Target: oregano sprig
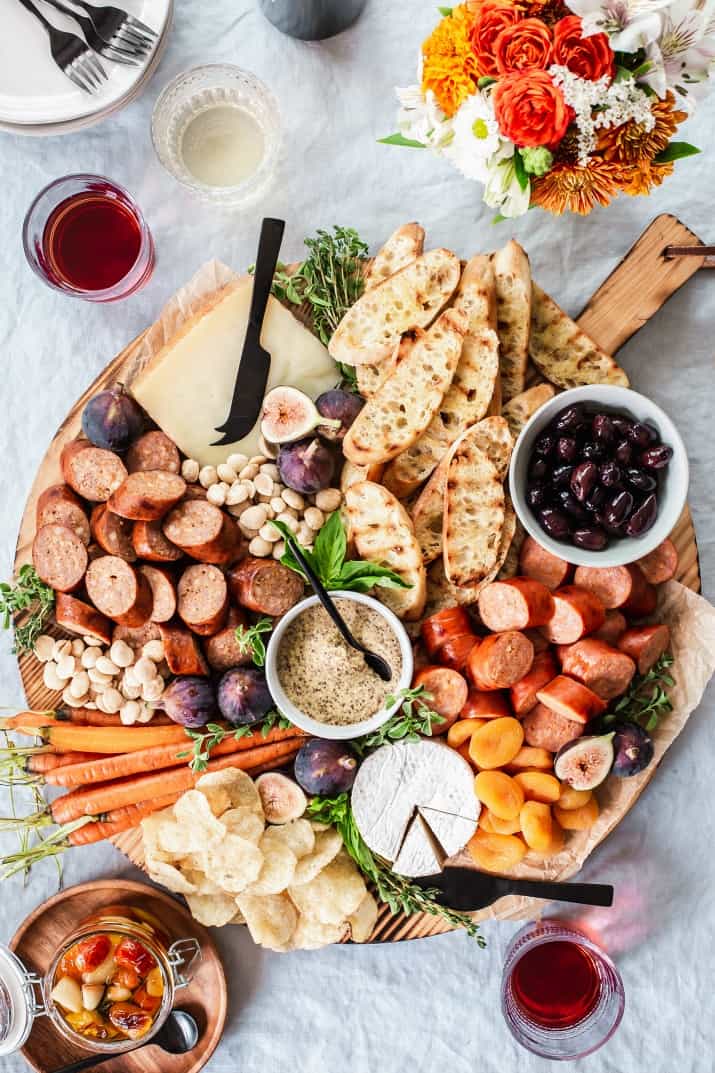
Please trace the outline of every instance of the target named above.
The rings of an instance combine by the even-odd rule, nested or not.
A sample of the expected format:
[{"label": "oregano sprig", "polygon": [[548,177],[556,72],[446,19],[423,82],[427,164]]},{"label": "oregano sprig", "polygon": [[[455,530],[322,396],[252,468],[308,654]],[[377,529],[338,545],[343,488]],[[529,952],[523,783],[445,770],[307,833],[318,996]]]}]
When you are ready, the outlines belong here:
[{"label": "oregano sprig", "polygon": [[240,625],[235,629],[235,636],[241,655],[250,655],[255,666],[262,668],[265,664],[266,652],[265,643],[261,635],[272,632],[273,624],[270,618],[262,617],[253,625],[247,628]]},{"label": "oregano sprig", "polygon": [[351,747],[360,757],[380,746],[398,741],[414,742],[425,736],[431,736],[435,726],[445,722],[444,718],[425,703],[433,698],[422,685],[418,687],[402,689],[399,694],[386,697],[384,706],[389,708],[402,699],[402,703],[399,709],[388,721],[375,731],[351,742]]},{"label": "oregano sprig", "polygon": [[279,710],[271,710],[260,722],[236,727],[226,726],[216,723],[209,723],[199,730],[185,728],[185,732],[192,742],[192,749],[177,754],[178,759],[189,758],[189,766],[196,774],[206,770],[210,759],[212,750],[224,741],[232,738],[237,741],[249,735],[259,732],[262,738],[266,738],[273,728],[288,729],[293,725]]},{"label": "oregano sprig", "polygon": [[663,654],[652,668],[644,675],[635,675],[627,692],[617,700],[611,709],[603,718],[602,722],[606,728],[616,722],[624,721],[637,723],[649,732],[656,728],[660,719],[672,711],[673,706],[666,690],[672,688],[675,684],[674,680],[668,672],[673,663],[673,656],[668,652]]},{"label": "oregano sprig", "polygon": [[9,629],[16,614],[27,611],[27,616],[23,622],[15,627],[15,637],[13,651],[20,654],[32,650],[36,641],[53,610],[55,601],[55,594],[52,588],[41,580],[34,567],[28,564],[21,567],[14,583],[0,583],[0,613],[3,629]]}]

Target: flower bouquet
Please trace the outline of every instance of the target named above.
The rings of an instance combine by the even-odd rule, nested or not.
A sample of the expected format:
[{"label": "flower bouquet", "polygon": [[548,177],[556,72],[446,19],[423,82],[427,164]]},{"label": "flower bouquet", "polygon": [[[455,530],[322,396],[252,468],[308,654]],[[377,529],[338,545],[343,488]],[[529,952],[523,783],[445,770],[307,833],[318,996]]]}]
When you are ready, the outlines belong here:
[{"label": "flower bouquet", "polygon": [[443,19],[422,45],[417,84],[395,90],[400,104],[397,133],[381,141],[390,144],[429,149],[450,161],[465,177],[484,183],[484,200],[503,218],[517,217],[536,205],[558,215],[566,211],[588,214],[595,205],[606,205],[620,192],[630,195],[647,194],[673,172],[674,161],[700,151],[689,143],[673,140],[677,129],[704,91],[715,63],[715,0],[468,0],[453,8],[439,8]]}]

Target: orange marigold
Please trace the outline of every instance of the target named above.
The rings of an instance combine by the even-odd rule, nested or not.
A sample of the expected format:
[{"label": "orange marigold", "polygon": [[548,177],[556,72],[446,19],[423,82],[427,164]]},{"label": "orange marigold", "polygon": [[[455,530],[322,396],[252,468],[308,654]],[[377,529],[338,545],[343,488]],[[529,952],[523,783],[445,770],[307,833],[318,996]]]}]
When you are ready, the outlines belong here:
[{"label": "orange marigold", "polygon": [[623,178],[623,166],[594,157],[587,166],[567,163],[558,163],[545,175],[532,182],[531,202],[558,216],[568,210],[585,216],[597,205],[605,206],[620,191]]},{"label": "orange marigold", "polygon": [[687,112],[675,108],[676,101],[672,93],[668,93],[667,97],[654,103],[651,110],[655,118],[655,126],[648,132],[644,126],[631,120],[621,126],[605,129],[600,133],[598,147],[607,160],[629,164],[646,164],[666,148],[677,128],[687,117]]},{"label": "orange marigold", "polygon": [[422,48],[423,61],[422,88],[424,92],[432,90],[441,109],[448,116],[453,116],[465,99],[474,93],[479,75],[476,59],[472,51],[469,37],[473,19],[465,4],[454,7],[452,14],[442,19],[431,35],[424,42]]},{"label": "orange marigold", "polygon": [[568,16],[570,12],[563,0],[524,0],[525,14],[529,17],[534,17],[539,18],[548,25],[553,25],[562,18]]},{"label": "orange marigold", "polygon": [[622,191],[629,196],[649,195],[653,187],[661,185],[667,177],[673,173],[674,167],[673,161],[660,164],[656,164],[652,162],[645,162],[640,164],[624,167]]}]

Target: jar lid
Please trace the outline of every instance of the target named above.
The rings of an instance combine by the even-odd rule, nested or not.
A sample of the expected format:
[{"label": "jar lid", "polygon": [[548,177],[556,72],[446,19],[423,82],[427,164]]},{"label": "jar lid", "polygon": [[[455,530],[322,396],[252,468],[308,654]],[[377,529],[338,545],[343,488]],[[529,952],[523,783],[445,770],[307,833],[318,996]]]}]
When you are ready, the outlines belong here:
[{"label": "jar lid", "polygon": [[0,1056],[6,1056],[15,1052],[25,1043],[30,1033],[34,1017],[34,1001],[31,978],[22,963],[8,947],[0,944]]}]

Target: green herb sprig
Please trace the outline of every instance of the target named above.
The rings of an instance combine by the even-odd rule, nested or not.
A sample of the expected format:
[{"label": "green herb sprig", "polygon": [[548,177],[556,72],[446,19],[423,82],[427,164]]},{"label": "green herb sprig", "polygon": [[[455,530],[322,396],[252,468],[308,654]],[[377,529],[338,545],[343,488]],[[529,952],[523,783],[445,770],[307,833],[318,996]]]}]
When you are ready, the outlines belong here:
[{"label": "green herb sprig", "polygon": [[381,746],[399,741],[414,742],[425,736],[432,736],[434,727],[444,722],[444,717],[429,707],[426,702],[432,699],[432,695],[425,690],[424,685],[413,688],[405,688],[397,695],[391,695],[385,698],[385,707],[390,707],[401,698],[403,702],[398,710],[388,721],[375,731],[351,742],[352,749],[360,756]]},{"label": "green herb sprig", "polygon": [[206,770],[213,749],[225,740],[232,738],[237,741],[260,730],[261,737],[265,739],[273,728],[287,729],[292,726],[289,720],[277,710],[271,710],[260,722],[249,725],[236,727],[225,726],[217,723],[209,723],[201,730],[184,729],[193,744],[191,750],[176,754],[179,759],[189,758],[189,766],[196,774]]},{"label": "green herb sprig", "polygon": [[388,905],[393,914],[401,913],[410,914],[422,912],[441,917],[454,927],[461,927],[483,948],[486,944],[484,938],[479,933],[479,927],[468,914],[455,911],[439,903],[438,898],[441,892],[433,888],[424,889],[391,871],[385,862],[374,855],[362,838],[355,822],[348,795],[344,793],[334,798],[314,798],[308,803],[307,814],[314,820],[335,826],[342,838],[346,850],[362,873],[373,883],[379,899]]},{"label": "green herb sprig", "polygon": [[15,584],[0,583],[0,612],[3,628],[7,629],[11,626],[14,615],[25,611],[28,615],[20,625],[16,625],[13,652],[20,653],[31,651],[45,624],[49,618],[54,608],[55,596],[53,589],[42,581],[33,566],[26,564],[20,568]]},{"label": "green herb sprig", "polygon": [[623,721],[637,723],[649,732],[656,728],[660,719],[672,711],[673,705],[666,691],[675,685],[674,680],[668,672],[673,663],[673,656],[665,652],[646,675],[635,675],[628,690],[602,719],[605,729],[616,722]]},{"label": "green herb sprig", "polygon": [[261,617],[253,626],[246,628],[240,625],[235,629],[235,638],[242,655],[250,655],[255,666],[261,668],[265,666],[266,648],[262,635],[271,632],[273,625],[271,618]]}]

